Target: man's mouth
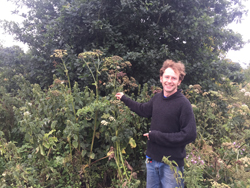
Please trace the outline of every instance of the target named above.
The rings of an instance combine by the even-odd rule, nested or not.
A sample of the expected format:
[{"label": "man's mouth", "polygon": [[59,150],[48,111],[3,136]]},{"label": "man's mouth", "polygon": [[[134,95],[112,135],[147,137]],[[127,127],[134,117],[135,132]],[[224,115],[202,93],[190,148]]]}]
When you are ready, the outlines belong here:
[{"label": "man's mouth", "polygon": [[172,88],[172,85],[165,85],[165,87],[170,88]]}]

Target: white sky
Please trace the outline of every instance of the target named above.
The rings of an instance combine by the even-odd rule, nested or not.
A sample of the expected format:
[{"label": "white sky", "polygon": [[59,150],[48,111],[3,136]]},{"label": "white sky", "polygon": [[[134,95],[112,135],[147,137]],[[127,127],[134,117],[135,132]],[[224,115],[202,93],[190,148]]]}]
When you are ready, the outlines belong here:
[{"label": "white sky", "polygon": [[[227,54],[227,58],[231,59],[234,62],[239,62],[244,69],[249,63],[250,65],[250,43],[245,45],[245,47],[238,51],[229,51]],[[3,20],[7,20],[11,21],[11,20],[20,22],[22,21],[21,17],[13,15],[10,13],[15,9],[15,5],[14,5],[10,2],[6,0],[0,0],[0,19]],[[236,24],[236,23],[229,25],[229,28],[233,29],[234,31],[239,33],[243,35],[243,40],[246,41],[250,40],[249,23],[250,25],[250,12],[248,17],[244,17],[241,23]],[[13,37],[8,34],[4,34],[3,28],[0,27],[0,44],[1,44],[5,47],[14,46],[12,45],[17,45],[21,47],[27,52],[28,46],[24,44],[14,40]],[[243,3],[250,9],[250,1],[247,1]]]},{"label": "white sky", "polygon": [[[6,0],[0,0],[0,20],[16,21],[21,22],[22,22],[22,18],[20,16],[12,15],[11,12],[12,11],[15,9],[15,5],[12,3]],[[26,52],[28,48],[28,46],[20,42],[14,40],[14,37],[8,34],[5,34],[3,28],[0,27],[0,44],[1,44],[5,47],[9,47],[15,45],[22,47]]]}]

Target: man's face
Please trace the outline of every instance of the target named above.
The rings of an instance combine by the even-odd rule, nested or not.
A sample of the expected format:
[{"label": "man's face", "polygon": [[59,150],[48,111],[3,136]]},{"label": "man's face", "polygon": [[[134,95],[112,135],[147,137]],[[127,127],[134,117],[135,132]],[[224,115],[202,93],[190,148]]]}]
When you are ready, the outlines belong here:
[{"label": "man's face", "polygon": [[164,72],[162,76],[160,78],[161,83],[162,83],[164,94],[165,97],[167,97],[173,94],[177,91],[177,89],[181,82],[181,80],[179,80],[179,72],[173,72],[175,71],[171,68],[167,68]]}]

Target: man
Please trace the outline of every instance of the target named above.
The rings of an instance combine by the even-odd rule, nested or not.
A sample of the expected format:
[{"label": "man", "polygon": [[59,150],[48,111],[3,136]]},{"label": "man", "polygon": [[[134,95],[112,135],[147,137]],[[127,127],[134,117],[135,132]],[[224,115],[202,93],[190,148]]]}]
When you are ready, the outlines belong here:
[{"label": "man", "polygon": [[169,161],[175,161],[178,165],[176,170],[183,172],[184,168],[184,158],[186,157],[185,146],[196,139],[196,126],[195,119],[191,105],[187,98],[184,96],[178,88],[185,75],[185,66],[180,62],[177,63],[171,60],[166,60],[160,70],[160,81],[162,84],[163,89],[161,93],[158,93],[151,98],[149,102],[145,103],[138,103],[125,96],[122,92],[115,94],[116,98],[124,102],[129,108],[140,116],[151,118],[151,124],[149,133],[143,134],[148,138],[146,155],[147,161],[146,165],[147,169],[147,188],[169,188],[184,187],[184,182],[183,178],[177,182],[173,172],[168,165],[162,162],[163,157],[169,157]]}]

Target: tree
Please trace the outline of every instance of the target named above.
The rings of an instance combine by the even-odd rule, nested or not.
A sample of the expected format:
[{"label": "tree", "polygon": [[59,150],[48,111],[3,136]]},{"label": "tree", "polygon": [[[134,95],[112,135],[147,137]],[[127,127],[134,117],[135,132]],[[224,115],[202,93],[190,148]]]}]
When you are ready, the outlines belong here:
[{"label": "tree", "polygon": [[[149,1],[141,0],[69,0],[60,1],[54,0],[49,1],[45,0],[11,0],[20,6],[26,5],[29,9],[29,13],[21,15],[25,18],[22,27],[13,22],[6,22],[5,26],[8,31],[16,35],[16,38],[29,45],[34,55],[42,58],[39,62],[39,70],[43,70],[48,77],[52,78],[52,60],[48,58],[54,49],[62,48],[71,50],[72,57],[80,53],[85,50],[100,49],[108,55],[118,55],[131,62],[133,66],[127,74],[134,77],[141,84],[148,82],[152,84],[158,83],[159,76],[158,73],[160,67],[165,59],[180,60],[186,64],[188,74],[184,82],[185,84],[194,83],[203,83],[207,85],[206,81],[211,73],[210,64],[214,61],[219,59],[219,54],[226,52],[231,49],[238,50],[244,45],[241,35],[235,33],[231,30],[225,27],[230,23],[241,20],[242,15],[246,12],[240,0],[209,0],[194,1],[192,0],[153,0]],[[84,70],[73,58],[69,66],[74,73],[72,80],[85,81],[79,75],[83,74]]]},{"label": "tree", "polygon": [[5,85],[7,92],[11,92],[12,89],[17,90],[18,88],[18,86],[13,78],[14,75],[19,74],[25,74],[27,71],[24,66],[26,62],[27,59],[25,54],[21,48],[17,46],[12,46],[14,47],[9,47],[3,48],[5,47],[0,47],[0,77],[2,81],[2,84],[0,85]]}]

